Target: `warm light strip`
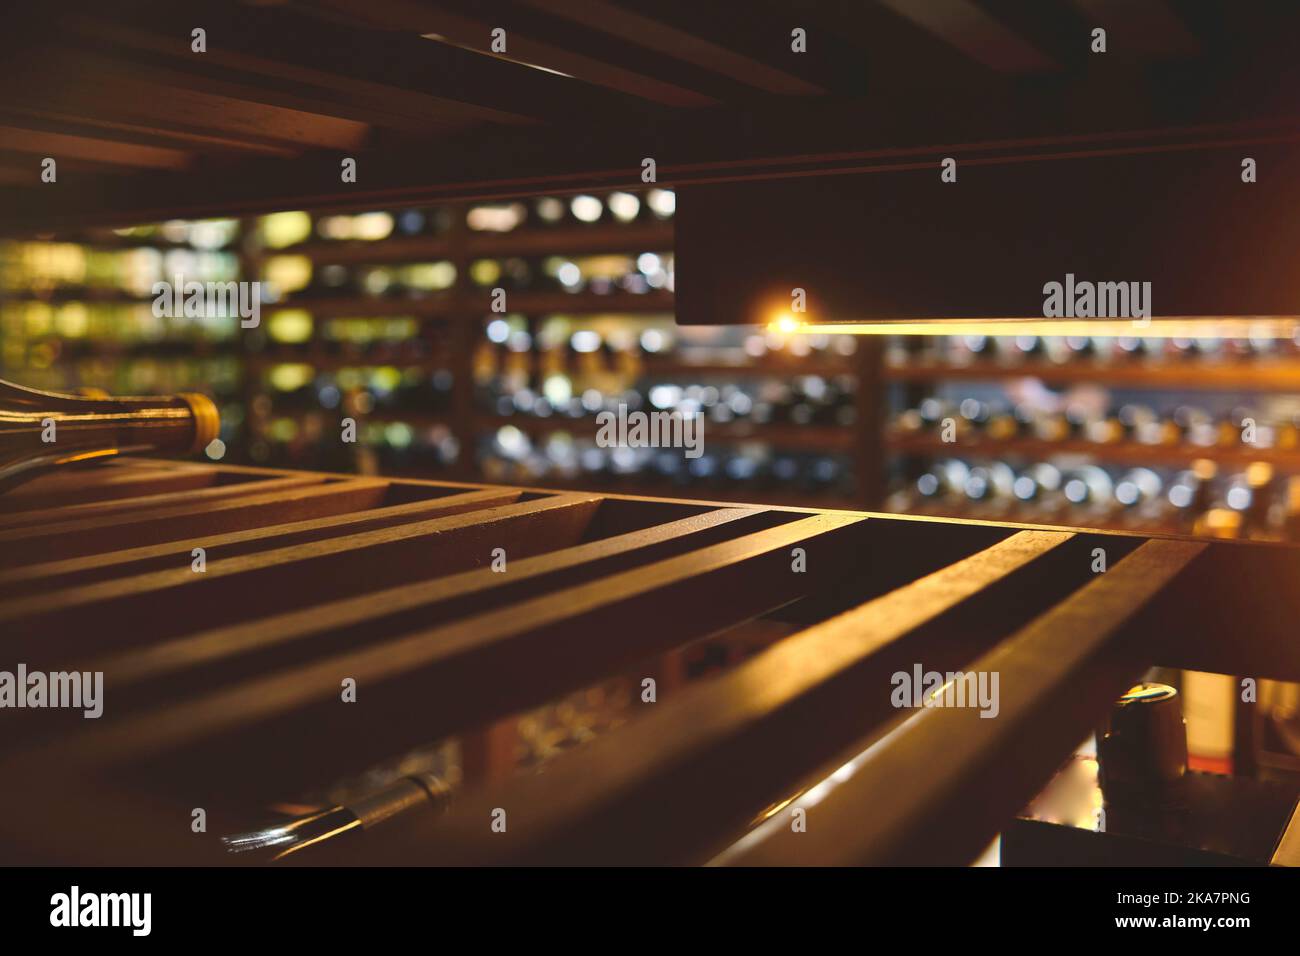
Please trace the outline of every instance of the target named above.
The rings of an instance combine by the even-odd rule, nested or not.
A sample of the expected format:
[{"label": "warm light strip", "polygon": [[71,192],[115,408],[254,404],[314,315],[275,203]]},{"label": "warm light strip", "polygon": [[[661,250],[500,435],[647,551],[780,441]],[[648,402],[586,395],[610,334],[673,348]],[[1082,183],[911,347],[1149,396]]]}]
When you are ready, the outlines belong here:
[{"label": "warm light strip", "polygon": [[428,39],[471,52],[486,55],[507,62],[563,77],[573,79],[572,75],[559,70],[493,52],[480,46],[463,43],[437,33],[421,34],[422,39]]},{"label": "warm light strip", "polygon": [[1183,316],[1154,318],[1147,320],[1123,319],[1070,319],[1014,318],[890,320],[870,322],[800,322],[784,317],[771,323],[770,329],[785,334],[825,333],[863,335],[1106,336],[1132,336],[1152,338],[1292,338],[1300,329],[1300,316]]}]

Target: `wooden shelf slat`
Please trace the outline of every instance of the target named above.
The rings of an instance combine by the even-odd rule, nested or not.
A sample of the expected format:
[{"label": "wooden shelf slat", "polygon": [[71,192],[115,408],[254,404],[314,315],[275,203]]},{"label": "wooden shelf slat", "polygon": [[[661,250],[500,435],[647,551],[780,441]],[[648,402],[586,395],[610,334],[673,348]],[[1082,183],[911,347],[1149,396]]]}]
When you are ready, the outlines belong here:
[{"label": "wooden shelf slat", "polygon": [[1027,438],[996,440],[979,437],[943,443],[936,435],[894,435],[886,437],[887,448],[897,454],[954,457],[982,457],[999,458],[1014,456],[1044,461],[1059,456],[1084,456],[1117,463],[1178,466],[1189,466],[1193,460],[1204,458],[1224,464],[1243,466],[1256,462],[1267,462],[1288,470],[1300,470],[1300,451],[1269,448],[1142,444],[1130,441],[1103,443],[1079,440],[1049,441]]},{"label": "wooden shelf slat", "polygon": [[0,517],[0,535],[11,533],[21,536],[24,528],[37,535],[54,532],[62,525],[107,518],[118,518],[138,513],[146,513],[174,505],[193,508],[208,503],[246,494],[255,490],[276,491],[317,483],[322,480],[307,473],[273,478],[263,482],[251,482],[252,488],[238,482],[217,483],[205,488],[166,492],[49,508],[20,511]]},{"label": "wooden shelf slat", "polygon": [[89,467],[77,467],[41,476],[41,480],[18,486],[0,498],[0,514],[7,515],[17,512],[156,494],[208,486],[216,480],[217,472],[207,468],[181,465],[160,468],[161,463],[153,463],[147,468],[134,465],[119,468],[120,460],[109,459]]},{"label": "wooden shelf slat", "polygon": [[[452,294],[441,292],[418,297],[362,297],[289,296],[275,305],[274,309],[305,309],[320,317],[424,316],[463,319],[469,317],[476,319],[491,314],[491,288]],[[509,312],[536,315],[554,313],[674,313],[672,292],[654,291],[640,294],[624,292],[601,294],[554,292],[518,291],[507,293],[507,303]]]},{"label": "wooden shelf slat", "polygon": [[[256,791],[309,777],[324,745],[338,762],[361,768],[390,748],[407,746],[543,700],[558,690],[576,687],[618,662],[629,662],[658,648],[675,646],[788,603],[826,582],[790,572],[790,547],[806,547],[811,561],[843,568],[852,552],[860,517],[823,515],[808,517],[424,631],[288,669],[115,725],[82,739],[77,751],[84,759],[134,762],[148,757],[185,762],[185,775],[204,772],[191,758],[216,766],[224,761],[215,754],[254,754],[270,746],[278,757],[259,779],[244,782]],[[352,677],[367,696],[365,708],[339,710],[340,678]],[[418,707],[418,725],[396,719]],[[733,595],[726,603],[715,599],[719,592]]]},{"label": "wooden shelf slat", "polygon": [[[0,606],[0,619],[6,628],[6,647],[34,662],[63,658],[89,646],[138,643],[142,636],[184,633],[198,620],[210,625],[244,619],[285,607],[311,604],[322,587],[339,596],[488,564],[494,547],[507,542],[517,558],[578,540],[594,518],[600,500],[597,495],[559,495],[504,505],[236,556],[208,555],[206,572],[193,572],[187,551],[179,567],[9,601]],[[112,620],[111,638],[96,631],[107,614]]]},{"label": "wooden shelf slat", "polygon": [[122,693],[138,682],[165,679],[202,666],[204,679],[228,680],[220,665],[251,653],[257,654],[257,666],[296,663],[299,652],[292,643],[309,637],[317,647],[323,634],[336,639],[346,631],[358,643],[413,627],[430,625],[435,617],[463,616],[535,596],[545,590],[575,585],[586,575],[615,573],[634,563],[643,563],[688,549],[717,537],[719,531],[729,532],[728,525],[763,514],[759,509],[714,509],[672,522],[509,562],[506,575],[482,568],[333,601],[218,628],[202,630],[140,650],[118,654],[91,668],[113,673],[115,686]]},{"label": "wooden shelf slat", "polygon": [[[236,485],[235,495],[224,495],[205,502],[193,502],[62,522],[26,529],[26,534],[18,535],[14,546],[21,549],[28,562],[50,562],[119,549],[125,541],[134,547],[179,541],[187,537],[219,534],[327,515],[357,504],[369,494],[385,489],[385,483],[368,481],[328,483],[309,475],[310,480],[282,479],[260,483],[263,487],[251,488],[245,493]],[[0,542],[7,539],[0,533]]]},{"label": "wooden shelf slat", "polygon": [[[391,847],[403,845],[417,857],[446,863],[550,861],[574,864],[683,862],[725,833],[743,832],[743,822],[889,713],[890,674],[914,659],[935,665],[936,635],[921,627],[1031,567],[1040,558],[1072,539],[1069,533],[1022,531],[980,552],[791,637],[716,680],[693,686],[617,734],[596,741],[546,774],[518,778],[486,791],[464,794],[450,814],[431,825],[414,825],[376,838],[366,857],[379,861]],[[480,822],[495,807],[507,807],[513,837],[506,847]],[[984,600],[978,610],[991,614],[1014,614],[1015,605]],[[1019,591],[1042,585],[1043,576],[1028,574]]]},{"label": "wooden shelf slat", "polygon": [[658,222],[529,228],[503,233],[467,232],[459,240],[449,236],[401,236],[378,240],[313,240],[263,252],[254,260],[274,255],[306,255],[319,264],[373,263],[377,264],[453,258],[460,255],[476,257],[576,255],[591,253],[666,251],[672,248],[674,234],[671,220]]},{"label": "wooden shelf slat", "polygon": [[438,516],[448,516],[514,502],[522,492],[505,487],[463,492],[387,506],[383,502],[392,485],[345,482],[314,489],[323,495],[334,492],[353,502],[354,510],[234,532],[92,554],[81,557],[0,569],[0,596],[22,593],[32,582],[40,582],[48,588],[64,588],[177,567],[195,546],[230,557],[379,529]]},{"label": "wooden shelf slat", "polygon": [[[495,764],[473,767],[449,815],[400,818],[352,846],[323,847],[309,862],[333,863],[963,863],[1024,803],[1125,687],[1153,663],[1300,680],[1300,656],[1288,628],[1300,611],[1300,551],[1276,545],[712,502],[287,472],[273,469],[122,461],[51,483],[61,496],[138,477],[138,496],[106,500],[96,521],[171,539],[0,571],[0,646],[31,668],[103,671],[112,720],[85,721],[77,708],[13,710],[0,751],[0,776],[30,785],[0,789],[0,846],[16,857],[103,862],[227,863],[214,836],[244,827],[249,808],[369,770],[453,735]],[[613,678],[662,677],[656,703],[631,702],[634,719],[546,762],[545,774],[514,775],[512,750],[474,744],[513,741],[515,716]],[[927,670],[999,674],[998,719],[969,708],[894,709],[891,676],[921,662]],[[728,668],[705,680],[684,680],[680,655],[706,637],[730,647]],[[187,807],[207,806],[213,838],[176,842],[170,830]],[[172,470],[205,474],[193,491],[156,497],[156,478]],[[792,840],[781,808],[805,806],[811,825]],[[486,820],[496,806],[509,811],[511,840],[495,840]],[[191,547],[209,548],[207,572],[189,570]],[[339,699],[344,678],[357,681],[357,703]],[[506,572],[490,568],[492,548],[506,548]],[[1092,573],[1096,547],[1108,553],[1107,572]]]},{"label": "wooden shelf slat", "polygon": [[[721,424],[704,421],[702,430],[705,440],[723,440],[731,442],[762,442],[780,446],[846,451],[852,448],[855,435],[853,429],[835,426],[800,425],[782,423],[735,422]],[[560,431],[595,436],[600,428],[594,416],[579,418],[555,416],[545,418],[525,415],[498,416],[485,413],[474,417],[475,429],[480,433],[490,433],[502,427],[513,426],[534,436]]]},{"label": "wooden shelf slat", "polygon": [[1141,389],[1202,389],[1255,391],[1300,389],[1300,361],[1261,359],[1253,361],[1189,361],[1165,360],[1125,364],[1082,361],[1059,364],[1037,360],[1002,364],[988,362],[956,363],[922,362],[907,365],[889,364],[883,369],[886,380],[902,382],[929,382],[1034,378],[1053,383],[1082,383]]},{"label": "wooden shelf slat", "polygon": [[[777,827],[728,862],[739,865],[788,864],[967,864],[994,837],[1001,822],[1026,804],[1060,764],[1060,755],[1079,742],[1148,666],[1156,635],[1138,635],[1124,629],[1148,602],[1205,551],[1204,542],[1152,540],[970,665],[969,672],[999,674],[999,711],[996,719],[985,719],[973,708],[939,707],[922,709],[863,757],[852,774],[809,811],[816,822],[799,835]],[[924,790],[898,786],[897,780],[925,780]]]}]

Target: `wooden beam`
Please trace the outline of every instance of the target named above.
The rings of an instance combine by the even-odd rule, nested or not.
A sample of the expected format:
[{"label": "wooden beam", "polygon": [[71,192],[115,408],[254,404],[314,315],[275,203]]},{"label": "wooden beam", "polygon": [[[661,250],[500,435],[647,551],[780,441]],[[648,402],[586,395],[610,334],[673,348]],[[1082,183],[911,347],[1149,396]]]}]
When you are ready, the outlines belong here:
[{"label": "wooden beam", "polygon": [[1147,634],[1143,641],[1122,640],[1125,624],[1205,551],[1205,543],[1153,539],[971,665],[967,672],[999,675],[998,716],[985,720],[977,708],[935,707],[917,710],[898,729],[854,760],[816,802],[809,798],[807,832],[794,832],[786,819],[776,821],[726,860],[736,865],[845,864],[880,865],[965,865],[989,842],[1001,824],[1026,803],[1119,696],[1149,667],[1158,634]]},{"label": "wooden beam", "polygon": [[[417,33],[428,39],[452,44],[490,57],[558,73],[668,106],[699,107],[718,104],[713,98],[587,55],[560,47],[511,30],[508,24],[493,23],[410,0],[373,0],[361,8],[344,0],[325,0],[329,4],[383,27]],[[507,30],[506,52],[499,54],[492,51],[492,30],[499,27]]]},{"label": "wooden beam", "polygon": [[804,95],[825,93],[823,89],[799,77],[652,17],[600,0],[522,0],[526,4],[554,17],[603,32],[662,54],[729,77],[754,88],[780,95]]},{"label": "wooden beam", "polygon": [[41,476],[40,480],[19,486],[0,497],[0,515],[7,515],[15,512],[57,507],[211,486],[218,482],[221,473],[212,469],[189,465],[164,466],[157,462],[145,467],[133,462],[128,467],[122,467],[123,459],[111,460],[90,466],[74,467]]},{"label": "wooden beam", "polygon": [[[324,516],[383,492],[388,485],[371,481],[328,483],[292,478],[263,482],[260,487],[226,486],[225,493],[203,500],[194,492],[181,501],[147,509],[53,522],[38,529],[28,528],[13,546],[29,557],[30,562],[53,562],[70,558],[120,550],[123,544],[133,549],[169,541],[184,551],[194,537],[227,533]],[[0,541],[9,540],[0,533]]]},{"label": "wooden beam", "polygon": [[[672,647],[757,615],[829,585],[828,577],[791,573],[790,547],[806,547],[809,561],[830,569],[847,568],[860,516],[819,514],[433,628],[325,657],[115,723],[71,741],[77,761],[165,763],[196,783],[208,768],[224,765],[224,755],[274,749],[274,759],[262,760],[258,779],[223,784],[223,788],[247,786],[264,797],[277,788],[297,786],[310,778],[327,752],[333,765],[361,769],[384,755],[543,702],[560,691],[578,688],[615,666]],[[364,708],[339,710],[339,679],[351,676],[366,696]]]},{"label": "wooden beam", "polygon": [[[287,30],[288,24],[269,20],[261,29],[243,17],[234,21],[223,19],[209,32],[213,40],[201,60],[202,65],[214,64],[230,71],[258,77],[262,89],[276,90],[276,83],[283,85],[265,101],[292,107],[294,101],[287,98],[295,88],[302,92],[312,88],[328,91],[332,100],[349,108],[347,115],[372,123],[412,131],[469,126],[476,123],[530,124],[537,120],[522,115],[432,94],[426,91],[368,79],[351,68],[351,62],[335,60],[332,70],[320,69],[314,57],[303,57],[307,62],[284,59],[284,53],[296,52],[283,44],[285,37],[267,37],[267,31]],[[178,67],[192,57],[187,36],[178,40],[179,33],[169,35],[95,17],[76,20],[72,27],[82,36],[112,43],[122,48],[166,59]],[[365,42],[353,34],[352,43]]]},{"label": "wooden beam", "polygon": [[971,0],[925,0],[924,4],[907,0],[879,0],[882,5],[933,34],[978,62],[1000,73],[1019,74],[1048,72],[1058,65],[1022,37],[1014,33]]},{"label": "wooden beam", "polygon": [[[590,494],[560,495],[231,557],[209,554],[204,573],[193,571],[187,551],[172,569],[19,598],[0,604],[4,635],[0,643],[8,652],[31,661],[69,660],[90,646],[106,649],[191,631],[196,620],[215,625],[314,602],[321,587],[338,596],[488,564],[496,544],[508,542],[518,558],[566,543],[576,543],[595,514],[600,498]],[[111,614],[114,627],[101,634],[95,624]]]},{"label": "wooden beam", "polygon": [[182,169],[192,161],[192,153],[169,148],[126,143],[108,138],[98,138],[26,128],[17,125],[3,124],[0,128],[0,149],[54,157],[61,160],[65,157],[133,167],[161,169]]},{"label": "wooden beam", "polygon": [[189,489],[118,498],[103,501],[64,505],[45,509],[28,509],[0,516],[0,534],[32,535],[59,534],[61,524],[76,526],[77,530],[88,530],[81,522],[118,518],[136,512],[149,513],[157,509],[176,506],[197,509],[213,501],[264,491],[279,491],[319,483],[321,478],[308,474],[302,474],[246,484],[238,482],[219,482],[210,487],[195,491]]},{"label": "wooden beam", "polygon": [[513,561],[505,574],[483,568],[319,604],[222,627],[206,629],[106,658],[86,668],[113,674],[117,692],[130,695],[133,684],[189,677],[204,685],[229,679],[230,665],[245,655],[255,654],[255,669],[243,676],[252,677],[271,666],[288,665],[302,661],[303,646],[294,642],[310,639],[317,647],[327,640],[332,647],[344,640],[357,645],[433,624],[435,619],[476,614],[580,583],[587,576],[617,573],[637,564],[648,563],[737,534],[736,521],[753,528],[752,519],[765,513],[754,509],[718,509],[675,521]]},{"label": "wooden beam", "polygon": [[77,51],[47,50],[30,51],[9,66],[10,84],[16,88],[14,100],[25,108],[71,115],[85,121],[97,116],[164,133],[217,133],[227,138],[274,145],[296,144],[300,148],[356,149],[364,145],[370,128],[365,122],[312,112],[325,106],[321,101],[296,100],[296,106],[267,105],[260,88],[220,81],[202,80],[190,75]]},{"label": "wooden beam", "polygon": [[[623,729],[557,761],[543,775],[531,775],[462,795],[451,813],[430,825],[414,819],[411,827],[381,835],[364,850],[366,860],[438,861],[444,864],[548,861],[570,865],[683,863],[707,857],[774,798],[778,799],[811,771],[890,715],[890,674],[920,659],[930,668],[966,664],[979,652],[979,631],[996,633],[1001,622],[1011,629],[1026,600],[1066,569],[1065,563],[1042,561],[1074,538],[1070,533],[1022,531],[988,548],[788,638],[722,676],[662,697],[648,713]],[[510,841],[495,841],[480,820],[496,806],[508,810]],[[1075,547],[1069,556],[1080,577],[1089,574],[1086,557]]]},{"label": "wooden beam", "polygon": [[[342,499],[354,503],[357,510],[335,515],[325,511],[317,517],[246,530],[197,537],[178,550],[175,542],[147,545],[43,563],[34,563],[0,570],[0,597],[26,593],[33,582],[42,582],[52,589],[70,588],[101,581],[175,568],[180,557],[196,546],[229,557],[367,531],[439,516],[444,517],[515,502],[522,495],[518,489],[496,488],[458,493],[397,504],[385,504],[390,487],[360,488],[349,482],[346,487],[329,486],[319,489],[323,494],[333,489],[349,492]],[[362,497],[358,502],[353,492],[359,492]]]}]

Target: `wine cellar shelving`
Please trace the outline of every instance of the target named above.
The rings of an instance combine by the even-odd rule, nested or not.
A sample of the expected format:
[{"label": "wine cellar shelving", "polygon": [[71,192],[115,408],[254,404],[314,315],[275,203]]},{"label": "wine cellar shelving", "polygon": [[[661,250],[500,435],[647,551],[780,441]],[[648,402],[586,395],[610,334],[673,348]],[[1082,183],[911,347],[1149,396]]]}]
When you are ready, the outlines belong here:
[{"label": "wine cellar shelving", "polygon": [[[5,243],[0,329],[4,375],[35,387],[135,393],[199,390],[211,393],[223,409],[223,458],[232,463],[397,474],[832,508],[878,508],[915,513],[1278,539],[1295,537],[1300,503],[1300,345],[1286,340],[1050,337],[800,335],[753,327],[688,328],[673,324],[673,193],[653,190],[353,213],[286,212],[241,219],[182,221]],[[703,414],[705,450],[694,460],[675,450],[599,448],[596,414],[619,406]],[[258,280],[263,300],[258,328],[241,329],[238,315],[175,320],[152,315],[152,284],[179,275],[201,281]],[[356,442],[338,440],[346,418],[356,422]]]}]

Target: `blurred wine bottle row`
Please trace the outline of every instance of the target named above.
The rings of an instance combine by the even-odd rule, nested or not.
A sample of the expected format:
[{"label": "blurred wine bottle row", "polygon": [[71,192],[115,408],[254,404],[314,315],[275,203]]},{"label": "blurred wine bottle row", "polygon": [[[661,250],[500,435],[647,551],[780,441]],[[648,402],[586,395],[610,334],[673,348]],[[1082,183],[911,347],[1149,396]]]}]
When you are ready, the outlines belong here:
[{"label": "blurred wine bottle row", "polygon": [[[1300,344],[1266,337],[1161,339],[1132,336],[812,336],[759,327],[678,327],[674,322],[674,192],[654,189],[344,212],[289,211],[240,219],[165,222],[0,244],[0,374],[24,385],[60,390],[94,387],[123,395],[205,391],[221,406],[224,459],[237,463],[619,491],[1156,530],[1189,530],[1267,538],[1290,537],[1293,477],[1300,475]],[[154,284],[179,276],[198,282],[258,281],[262,306],[258,327],[242,328],[238,314],[161,318],[152,310]],[[620,409],[701,417],[705,442],[698,458],[679,448],[608,448],[597,445],[598,415]]]}]

